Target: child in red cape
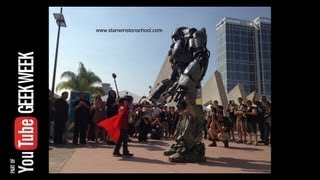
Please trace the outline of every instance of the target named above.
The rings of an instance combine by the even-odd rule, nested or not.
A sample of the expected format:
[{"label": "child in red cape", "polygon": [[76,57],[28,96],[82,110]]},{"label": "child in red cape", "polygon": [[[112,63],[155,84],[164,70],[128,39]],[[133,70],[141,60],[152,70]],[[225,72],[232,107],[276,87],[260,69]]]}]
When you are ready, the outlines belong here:
[{"label": "child in red cape", "polygon": [[[128,129],[129,121],[128,123],[129,116],[129,112],[127,108],[128,102],[126,98],[122,97],[119,100],[119,105],[118,114],[110,118],[103,120],[97,125],[105,129],[108,133],[110,140],[116,143],[116,144],[115,148],[113,152],[113,156],[118,157],[122,157],[122,156],[127,157],[131,157],[134,155],[130,153],[129,154],[128,145]],[[121,145],[123,148],[123,154],[120,154],[119,149],[120,151]]]}]

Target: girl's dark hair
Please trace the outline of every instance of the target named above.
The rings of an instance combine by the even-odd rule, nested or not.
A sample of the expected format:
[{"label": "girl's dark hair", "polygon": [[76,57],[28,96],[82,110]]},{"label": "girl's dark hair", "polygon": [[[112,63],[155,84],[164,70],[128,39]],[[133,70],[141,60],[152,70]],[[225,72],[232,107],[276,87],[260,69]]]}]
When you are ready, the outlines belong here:
[{"label": "girl's dark hair", "polygon": [[124,102],[124,101],[128,100],[124,97],[121,97],[119,100],[119,104],[123,104]]},{"label": "girl's dark hair", "polygon": [[133,97],[129,95],[126,95],[125,98],[129,101],[133,100]]},{"label": "girl's dark hair", "polygon": [[113,93],[114,93],[116,97],[116,92],[113,90],[111,90],[108,92],[108,96],[112,95],[110,94]]}]

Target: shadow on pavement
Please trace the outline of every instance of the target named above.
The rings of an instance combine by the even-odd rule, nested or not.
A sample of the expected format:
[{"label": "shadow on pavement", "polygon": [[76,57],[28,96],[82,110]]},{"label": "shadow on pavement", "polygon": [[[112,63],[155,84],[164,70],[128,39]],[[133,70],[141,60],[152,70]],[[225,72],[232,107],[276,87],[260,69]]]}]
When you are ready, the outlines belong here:
[{"label": "shadow on pavement", "polygon": [[52,150],[54,148],[63,148],[72,149],[77,148],[79,147],[72,144],[50,144],[49,146],[49,150]]},{"label": "shadow on pavement", "polygon": [[[109,147],[106,145],[101,145],[103,144],[100,145],[91,143],[83,144],[79,144],[75,145],[71,143],[66,143],[68,144],[53,144],[49,145],[49,150],[52,150],[54,148],[61,148],[70,149],[85,148],[93,148],[98,147],[100,148],[105,147]],[[108,146],[111,148],[114,146]]]},{"label": "shadow on pavement", "polygon": [[166,149],[160,146],[158,146],[151,144],[130,144],[128,145],[129,149],[131,147],[144,148],[151,151],[163,151]]},{"label": "shadow on pavement", "polygon": [[229,146],[229,149],[237,150],[252,151],[263,151],[263,149],[254,148],[250,147],[237,147]]},{"label": "shadow on pavement", "polygon": [[172,165],[172,163],[159,160],[155,159],[150,159],[142,157],[127,157],[129,158],[123,158],[118,160],[121,161],[130,161],[140,163],[138,162],[142,163],[146,163],[159,164],[164,164],[168,165],[168,164]]},{"label": "shadow on pavement", "polygon": [[160,140],[156,140],[148,139],[149,140],[145,142],[141,142],[135,141],[129,142],[129,144],[137,144],[152,145],[167,146],[171,145],[170,144],[166,142],[164,142]]},{"label": "shadow on pavement", "polygon": [[[271,171],[271,163],[269,161],[258,161],[252,160],[240,159],[225,157],[218,158],[206,157],[207,159],[208,160],[204,163],[200,163],[200,165],[212,166],[229,167],[227,168],[234,167],[239,168],[243,170],[243,171],[261,172],[270,173]],[[270,164],[263,164],[265,163],[270,163]]]},{"label": "shadow on pavement", "polygon": [[98,143],[100,144],[93,143],[89,143],[88,146],[88,148],[107,148],[112,149],[116,146],[115,145],[111,145],[104,143]]}]

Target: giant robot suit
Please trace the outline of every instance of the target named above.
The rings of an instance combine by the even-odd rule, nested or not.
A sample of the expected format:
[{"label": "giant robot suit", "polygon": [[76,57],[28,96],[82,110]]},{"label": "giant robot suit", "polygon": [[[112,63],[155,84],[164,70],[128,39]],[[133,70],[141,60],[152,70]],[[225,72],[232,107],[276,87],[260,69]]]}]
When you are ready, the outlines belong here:
[{"label": "giant robot suit", "polygon": [[201,88],[201,84],[200,83],[206,72],[208,65],[210,54],[206,47],[207,41],[207,37],[205,28],[198,30],[194,28],[180,27],[173,32],[172,37],[173,42],[168,54],[169,60],[172,66],[172,73],[169,79],[162,80],[150,97],[151,101],[164,104],[173,101],[177,102],[178,109],[183,112],[183,117],[178,124],[175,133],[176,141],[177,143],[172,145],[168,150],[164,152],[164,155],[169,156],[169,160],[172,162],[194,162],[205,161],[205,148],[203,143],[201,143],[202,137],[202,129],[205,119],[204,115],[200,107],[196,105],[195,101],[197,97],[197,90]]}]

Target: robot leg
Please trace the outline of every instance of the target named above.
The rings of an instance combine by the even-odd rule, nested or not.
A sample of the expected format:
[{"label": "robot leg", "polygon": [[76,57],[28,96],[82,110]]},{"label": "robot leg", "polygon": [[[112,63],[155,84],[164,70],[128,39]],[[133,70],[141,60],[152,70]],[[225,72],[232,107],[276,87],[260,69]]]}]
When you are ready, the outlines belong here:
[{"label": "robot leg", "polygon": [[178,89],[176,94],[174,98],[174,101],[177,102],[177,106],[179,110],[184,110],[186,107],[186,103],[184,100],[184,98],[189,91],[196,91],[196,89],[200,87],[200,81],[202,78],[203,69],[200,64],[199,61],[194,60],[189,64],[181,75],[178,82],[179,82]]},{"label": "robot leg", "polygon": [[189,64],[181,75],[179,79],[179,88],[188,90],[189,89],[196,89],[198,86],[199,88],[200,81],[202,77],[203,69],[200,64],[199,61],[195,60]]}]

